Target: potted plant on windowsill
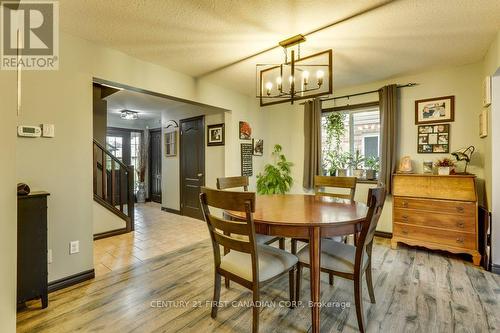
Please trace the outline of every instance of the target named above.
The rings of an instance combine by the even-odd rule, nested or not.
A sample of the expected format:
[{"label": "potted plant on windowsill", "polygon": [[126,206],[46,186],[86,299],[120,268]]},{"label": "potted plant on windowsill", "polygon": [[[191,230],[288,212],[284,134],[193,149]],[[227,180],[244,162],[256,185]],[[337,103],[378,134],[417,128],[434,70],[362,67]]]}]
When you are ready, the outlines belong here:
[{"label": "potted plant on windowsill", "polygon": [[266,164],[264,168],[264,172],[257,175],[257,192],[260,194],[284,194],[290,190],[293,182],[291,175],[291,168],[294,163],[287,161],[285,155],[281,153],[282,147],[278,144],[276,144],[272,153],[274,160],[274,164]]},{"label": "potted plant on windowsill", "polygon": [[346,177],[348,172],[349,164],[351,158],[351,154],[346,152],[336,153],[337,176],[342,177]]},{"label": "potted plant on windowsill", "polygon": [[363,155],[361,155],[359,149],[358,151],[357,149],[355,154],[351,156],[350,160],[350,164],[353,170],[353,176],[358,178],[362,178],[363,177],[364,169],[363,171],[362,166],[363,164],[365,159],[364,159]]},{"label": "potted plant on windowsill", "polygon": [[324,169],[326,175],[332,176],[336,176],[335,175],[338,169],[337,160],[337,153],[334,151],[329,151],[326,155],[325,160],[324,158],[323,171]]},{"label": "potted plant on windowsill", "polygon": [[369,180],[373,180],[377,178],[377,172],[379,171],[380,167],[379,162],[379,158],[374,156],[371,156],[366,158],[365,162],[366,172],[366,179]]},{"label": "potted plant on windowsill", "polygon": [[452,170],[455,165],[453,161],[451,159],[447,158],[443,158],[442,160],[438,160],[435,164],[435,165],[438,169],[438,175],[450,175],[450,174]]}]

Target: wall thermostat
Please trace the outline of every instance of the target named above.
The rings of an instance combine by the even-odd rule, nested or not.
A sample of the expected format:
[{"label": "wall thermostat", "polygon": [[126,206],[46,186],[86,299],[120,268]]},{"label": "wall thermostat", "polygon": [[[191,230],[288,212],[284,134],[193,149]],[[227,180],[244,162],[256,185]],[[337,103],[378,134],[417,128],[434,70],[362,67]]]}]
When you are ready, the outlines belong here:
[{"label": "wall thermostat", "polygon": [[41,128],[38,126],[29,126],[21,125],[19,126],[18,127],[18,136],[23,137],[40,137],[41,135]]}]

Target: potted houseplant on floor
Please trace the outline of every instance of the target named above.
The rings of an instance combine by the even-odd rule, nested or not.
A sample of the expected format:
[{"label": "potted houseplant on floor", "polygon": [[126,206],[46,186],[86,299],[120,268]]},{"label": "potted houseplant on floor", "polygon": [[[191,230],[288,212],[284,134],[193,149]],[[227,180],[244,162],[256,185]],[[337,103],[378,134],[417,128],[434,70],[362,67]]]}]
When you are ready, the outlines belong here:
[{"label": "potted houseplant on floor", "polygon": [[353,170],[353,176],[358,178],[362,178],[363,176],[364,171],[362,167],[365,159],[364,159],[363,155],[361,155],[359,149],[358,151],[357,149],[355,154],[351,156],[350,160],[350,164]]},{"label": "potted houseplant on floor", "polygon": [[447,158],[443,158],[443,159],[437,161],[435,164],[438,170],[438,175],[450,175],[451,172],[455,164],[454,163],[451,159]]},{"label": "potted houseplant on floor", "polygon": [[365,162],[366,172],[366,179],[371,180],[373,180],[377,178],[377,171],[378,173],[380,167],[379,162],[379,158],[374,156],[371,156],[366,158]]},{"label": "potted houseplant on floor", "polygon": [[290,190],[293,182],[291,175],[291,168],[294,163],[287,161],[285,155],[281,153],[282,147],[278,144],[276,144],[272,153],[274,159],[274,163],[265,165],[263,173],[259,173],[257,176],[257,192],[260,194],[284,194]]}]

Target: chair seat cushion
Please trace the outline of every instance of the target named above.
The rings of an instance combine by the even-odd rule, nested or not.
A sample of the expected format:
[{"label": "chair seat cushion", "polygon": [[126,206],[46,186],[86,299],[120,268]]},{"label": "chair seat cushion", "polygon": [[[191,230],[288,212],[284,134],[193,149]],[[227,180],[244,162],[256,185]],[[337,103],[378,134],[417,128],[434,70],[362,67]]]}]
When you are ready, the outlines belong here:
[{"label": "chair seat cushion", "polygon": [[260,234],[256,234],[256,243],[262,245],[268,244],[271,242],[277,241],[279,238],[280,237],[266,235]]},{"label": "chair seat cushion", "polygon": [[[280,249],[266,245],[257,245],[259,272],[259,282],[263,282],[289,270],[296,264],[298,260],[296,256]],[[248,281],[253,281],[252,274],[252,266],[251,255],[246,253],[231,250],[229,253],[221,258],[220,268],[226,271],[243,278]]]},{"label": "chair seat cushion", "polygon": [[[330,270],[347,273],[354,273],[354,268],[356,248],[355,246],[325,238],[321,240],[321,267]],[[301,263],[309,264],[310,260],[309,253],[309,244],[299,251],[297,255]],[[363,270],[369,262],[366,253],[363,257]]]}]

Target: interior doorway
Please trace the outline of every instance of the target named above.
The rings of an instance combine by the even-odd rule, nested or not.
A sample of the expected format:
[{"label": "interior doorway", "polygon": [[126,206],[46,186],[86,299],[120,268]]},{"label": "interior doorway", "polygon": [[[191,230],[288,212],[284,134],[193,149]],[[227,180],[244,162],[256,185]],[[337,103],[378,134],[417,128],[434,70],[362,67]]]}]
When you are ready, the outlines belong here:
[{"label": "interior doorway", "polygon": [[149,130],[150,139],[149,152],[149,179],[150,197],[151,201],[161,204],[162,200],[162,161],[161,144],[162,140],[161,133],[161,128]]},{"label": "interior doorway", "polygon": [[181,210],[180,214],[199,219],[203,219],[203,215],[201,209],[199,200],[200,188],[205,185],[205,144],[204,115],[186,119],[180,121],[180,179],[181,187],[180,192]]}]

